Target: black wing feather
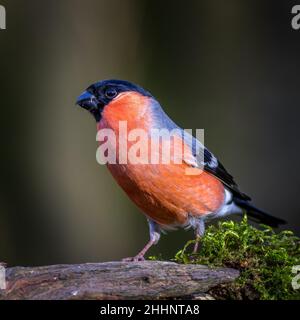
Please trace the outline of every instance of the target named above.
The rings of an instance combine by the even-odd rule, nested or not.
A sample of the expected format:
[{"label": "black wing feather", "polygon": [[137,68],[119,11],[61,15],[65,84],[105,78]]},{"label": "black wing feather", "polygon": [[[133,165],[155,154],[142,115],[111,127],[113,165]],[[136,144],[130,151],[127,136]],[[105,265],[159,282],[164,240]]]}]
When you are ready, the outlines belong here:
[{"label": "black wing feather", "polygon": [[[204,170],[209,173],[213,175],[217,178],[232,192],[234,196],[244,200],[251,200],[251,198],[239,190],[237,185],[232,176],[227,171],[224,167],[214,156],[207,148],[204,148]],[[215,159],[215,161],[212,160]]]}]

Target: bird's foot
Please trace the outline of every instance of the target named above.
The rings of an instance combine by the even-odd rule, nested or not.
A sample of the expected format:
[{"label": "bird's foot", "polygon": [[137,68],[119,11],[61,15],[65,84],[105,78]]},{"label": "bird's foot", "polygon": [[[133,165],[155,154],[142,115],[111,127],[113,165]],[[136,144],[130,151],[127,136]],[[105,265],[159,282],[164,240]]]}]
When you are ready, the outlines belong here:
[{"label": "bird's foot", "polygon": [[130,257],[122,259],[123,262],[134,262],[145,261],[145,260],[144,256],[140,255],[138,255],[134,257]]},{"label": "bird's foot", "polygon": [[128,262],[132,262],[145,261],[145,260],[144,256],[150,247],[155,243],[155,239],[153,239],[151,238],[144,248],[134,257],[133,257],[122,259],[122,261]]}]

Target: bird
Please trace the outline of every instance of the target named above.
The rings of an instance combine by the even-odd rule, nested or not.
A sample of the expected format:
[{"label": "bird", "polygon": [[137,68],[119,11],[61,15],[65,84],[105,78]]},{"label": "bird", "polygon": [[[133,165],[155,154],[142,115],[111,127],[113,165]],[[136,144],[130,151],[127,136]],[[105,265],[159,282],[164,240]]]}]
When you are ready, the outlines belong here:
[{"label": "bird", "polygon": [[[157,129],[175,130],[176,134],[175,138],[183,143],[188,156],[179,163],[171,162],[166,164],[162,163],[125,163],[120,161],[120,154],[117,149],[117,145],[110,145],[116,155],[116,162],[106,164],[113,177],[129,197],[140,209],[148,220],[150,239],[139,253],[133,257],[122,259],[126,261],[144,261],[146,252],[153,246],[157,244],[162,233],[179,228],[192,228],[195,233],[195,241],[193,253],[198,253],[199,243],[205,232],[205,226],[206,222],[216,218],[221,218],[233,214],[247,214],[251,220],[276,227],[286,222],[281,219],[273,216],[254,206],[249,196],[241,192],[233,177],[212,152],[207,149],[195,136],[189,135],[183,140],[184,130],[175,123],[165,112],[160,104],[151,93],[140,86],[131,82],[123,80],[110,79],[100,81],[91,85],[77,98],[76,105],[88,110],[96,120],[96,128],[98,132],[104,129],[113,131],[116,136],[117,142],[121,138],[128,143],[128,137],[123,137],[119,126],[120,122],[126,122],[128,130],[141,129],[148,133],[152,130]],[[199,172],[196,174],[186,174],[189,169]],[[169,144],[171,149],[175,147],[174,142]],[[152,136],[148,134],[150,140]]]}]

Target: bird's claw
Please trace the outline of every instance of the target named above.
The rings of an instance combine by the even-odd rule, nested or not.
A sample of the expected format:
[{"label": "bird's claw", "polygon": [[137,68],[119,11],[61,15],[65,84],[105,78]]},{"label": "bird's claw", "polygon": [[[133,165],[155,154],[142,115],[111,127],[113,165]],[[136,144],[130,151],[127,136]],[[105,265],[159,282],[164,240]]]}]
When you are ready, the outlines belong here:
[{"label": "bird's claw", "polygon": [[145,260],[144,256],[138,255],[134,257],[130,257],[122,259],[123,262],[134,262],[145,261]]}]

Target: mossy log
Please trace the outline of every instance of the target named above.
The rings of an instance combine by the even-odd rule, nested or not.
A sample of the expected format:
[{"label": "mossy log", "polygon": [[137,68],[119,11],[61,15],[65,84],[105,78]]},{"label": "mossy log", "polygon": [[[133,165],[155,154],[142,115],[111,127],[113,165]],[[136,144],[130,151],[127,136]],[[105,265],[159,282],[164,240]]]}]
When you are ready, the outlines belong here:
[{"label": "mossy log", "polygon": [[58,265],[39,267],[15,267],[6,269],[6,275],[7,285],[6,290],[0,290],[0,300],[7,300],[22,299],[31,300],[40,299],[44,300],[97,299],[101,300],[110,299],[178,299],[182,298],[199,299],[211,299],[207,293],[210,289],[220,284],[231,282],[239,276],[239,271],[228,268],[210,268],[206,266],[189,264],[190,265],[179,264],[172,262],[150,261],[142,262],[121,262],[89,263],[77,265]]}]

